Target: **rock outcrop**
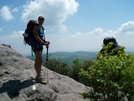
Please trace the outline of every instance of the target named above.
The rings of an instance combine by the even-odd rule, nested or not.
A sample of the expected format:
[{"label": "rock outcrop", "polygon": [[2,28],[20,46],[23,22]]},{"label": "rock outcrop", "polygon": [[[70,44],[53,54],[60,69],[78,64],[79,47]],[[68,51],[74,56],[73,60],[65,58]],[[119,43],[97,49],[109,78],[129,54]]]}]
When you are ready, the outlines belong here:
[{"label": "rock outcrop", "polygon": [[[90,90],[90,88],[80,83],[79,83],[72,79],[66,76],[61,75],[50,70],[48,70],[48,73],[49,83],[45,85],[37,83],[35,83],[35,81],[31,78],[36,76],[36,73],[34,69],[34,61],[30,60],[22,55],[11,48],[1,45],[0,46],[0,101],[91,101],[88,99],[83,99],[83,98],[80,93],[86,92]],[[43,72],[42,70],[42,75],[45,76],[46,68],[42,66]]]}]

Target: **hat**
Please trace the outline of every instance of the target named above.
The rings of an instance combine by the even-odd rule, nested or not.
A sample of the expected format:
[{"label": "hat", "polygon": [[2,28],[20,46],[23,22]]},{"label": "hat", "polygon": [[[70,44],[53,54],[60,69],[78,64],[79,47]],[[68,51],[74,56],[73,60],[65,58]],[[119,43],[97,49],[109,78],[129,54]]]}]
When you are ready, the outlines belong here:
[{"label": "hat", "polygon": [[43,16],[39,16],[38,19],[39,20],[44,20],[44,17]]},{"label": "hat", "polygon": [[115,38],[113,37],[108,37],[104,38],[103,42],[106,46],[109,42],[113,42],[113,45],[117,47],[118,45],[118,44]]}]

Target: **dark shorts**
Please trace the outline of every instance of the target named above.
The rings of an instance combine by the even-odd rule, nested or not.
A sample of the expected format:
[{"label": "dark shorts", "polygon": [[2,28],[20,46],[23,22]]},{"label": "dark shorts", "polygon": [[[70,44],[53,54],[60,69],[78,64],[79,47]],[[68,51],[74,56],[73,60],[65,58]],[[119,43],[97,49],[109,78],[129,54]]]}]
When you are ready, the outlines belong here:
[{"label": "dark shorts", "polygon": [[41,51],[43,50],[43,45],[37,41],[32,39],[31,41],[30,39],[31,47],[34,52]]},{"label": "dark shorts", "polygon": [[37,48],[37,49],[32,50],[35,52],[44,50],[43,49]]}]

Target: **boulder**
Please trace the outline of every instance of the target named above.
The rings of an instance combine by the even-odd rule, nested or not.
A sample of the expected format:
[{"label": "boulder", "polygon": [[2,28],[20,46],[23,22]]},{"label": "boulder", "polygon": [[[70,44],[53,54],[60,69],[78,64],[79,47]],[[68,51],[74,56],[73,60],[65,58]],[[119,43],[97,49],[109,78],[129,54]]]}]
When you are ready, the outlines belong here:
[{"label": "boulder", "polygon": [[90,87],[88,87],[66,76],[62,75],[50,70],[43,66],[42,67],[43,71],[42,72],[42,76],[44,76],[47,80],[47,72],[48,74],[48,78],[49,82],[46,84],[45,85],[43,84],[36,83],[34,79],[33,79],[36,75],[36,73],[34,69],[34,61],[29,59],[17,52],[13,49],[9,47],[6,47],[2,45],[0,45],[0,101],[90,101],[90,99],[83,99],[83,98],[80,93],[87,92],[90,90]]}]

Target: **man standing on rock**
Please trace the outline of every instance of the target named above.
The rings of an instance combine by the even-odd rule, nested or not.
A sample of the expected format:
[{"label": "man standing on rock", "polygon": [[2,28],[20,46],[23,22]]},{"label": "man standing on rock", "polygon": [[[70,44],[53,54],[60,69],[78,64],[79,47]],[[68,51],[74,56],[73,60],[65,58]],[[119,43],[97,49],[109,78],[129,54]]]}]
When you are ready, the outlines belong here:
[{"label": "man standing on rock", "polygon": [[43,16],[39,16],[38,18],[38,22],[39,24],[35,26],[34,26],[33,30],[34,40],[32,40],[34,44],[32,45],[31,46],[33,51],[35,55],[35,62],[34,67],[37,74],[36,78],[36,82],[39,83],[45,84],[48,82],[43,78],[41,76],[41,67],[43,59],[42,58],[43,45],[45,45],[47,48],[50,43],[49,41],[46,41],[43,39],[44,35],[44,31],[43,24],[45,20]]}]

